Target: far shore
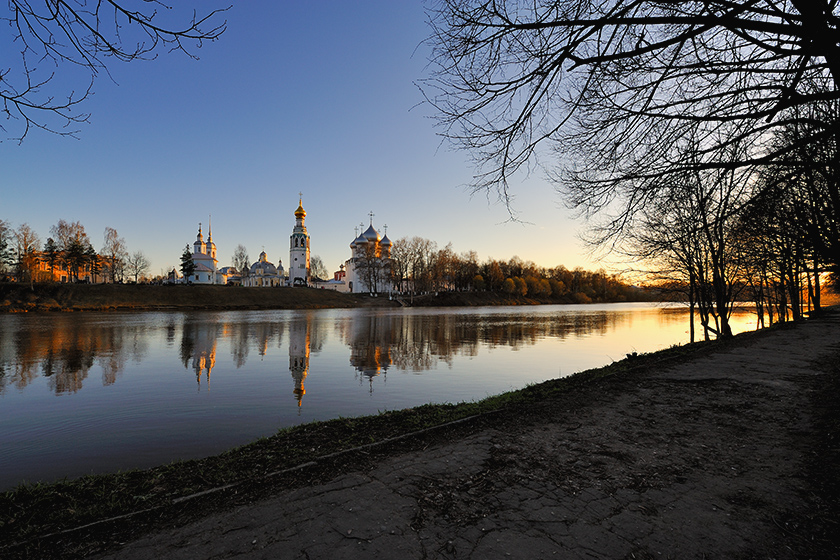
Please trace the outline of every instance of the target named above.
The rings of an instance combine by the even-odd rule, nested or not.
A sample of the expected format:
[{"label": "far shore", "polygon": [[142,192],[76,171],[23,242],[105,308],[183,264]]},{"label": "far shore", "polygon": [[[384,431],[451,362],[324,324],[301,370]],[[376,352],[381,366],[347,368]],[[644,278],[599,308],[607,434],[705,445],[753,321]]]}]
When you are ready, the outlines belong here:
[{"label": "far shore", "polygon": [[305,309],[419,306],[469,306],[524,305],[578,303],[573,297],[554,299],[538,299],[493,292],[443,292],[436,294],[399,296],[340,293],[328,290],[309,288],[249,288],[234,286],[113,284],[46,284],[0,283],[0,312],[146,311],[161,310],[243,310],[266,309]]}]

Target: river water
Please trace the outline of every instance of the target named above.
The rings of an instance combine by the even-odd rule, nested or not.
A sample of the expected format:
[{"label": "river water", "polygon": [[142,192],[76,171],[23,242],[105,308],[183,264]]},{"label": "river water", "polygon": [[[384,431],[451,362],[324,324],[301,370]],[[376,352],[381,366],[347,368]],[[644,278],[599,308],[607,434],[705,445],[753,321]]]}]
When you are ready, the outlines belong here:
[{"label": "river water", "polygon": [[[424,404],[469,401],[610,363],[632,352],[648,352],[689,341],[686,309],[642,304],[526,306],[522,307],[375,309],[299,311],[157,312],[0,315],[0,492],[24,481],[48,481],[87,474],[153,466],[175,460],[207,456],[276,432],[280,428],[315,420],[371,414]],[[755,317],[745,311],[732,318],[735,332],[754,328]]]}]

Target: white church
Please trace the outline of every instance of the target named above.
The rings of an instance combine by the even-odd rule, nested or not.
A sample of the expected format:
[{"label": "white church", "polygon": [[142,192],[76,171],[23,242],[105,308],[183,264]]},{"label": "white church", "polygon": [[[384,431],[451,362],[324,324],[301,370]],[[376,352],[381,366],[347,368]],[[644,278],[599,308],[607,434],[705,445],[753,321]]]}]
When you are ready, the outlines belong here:
[{"label": "white church", "polygon": [[227,271],[220,271],[218,268],[218,262],[216,256],[216,246],[212,239],[212,226],[208,226],[208,237],[206,242],[204,241],[201,224],[199,224],[198,234],[193,245],[192,260],[195,266],[194,273],[184,280],[195,284],[226,284],[228,279]]},{"label": "white church", "polygon": [[353,293],[388,293],[392,292],[391,269],[391,251],[393,244],[386,234],[382,237],[372,225],[372,212],[370,226],[350,243],[351,257],[344,264],[346,291]]}]

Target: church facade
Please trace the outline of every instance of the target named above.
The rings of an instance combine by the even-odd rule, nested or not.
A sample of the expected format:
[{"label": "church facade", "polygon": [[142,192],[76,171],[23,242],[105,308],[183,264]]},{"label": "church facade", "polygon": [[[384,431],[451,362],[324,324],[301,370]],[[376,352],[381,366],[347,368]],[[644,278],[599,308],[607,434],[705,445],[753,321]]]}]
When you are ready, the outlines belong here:
[{"label": "church facade", "polygon": [[193,245],[192,260],[195,266],[194,274],[184,280],[194,284],[224,284],[228,281],[226,275],[222,273],[218,270],[218,262],[216,258],[216,246],[212,239],[212,233],[211,228],[208,228],[208,237],[206,243],[204,240],[201,225],[199,223],[199,230],[195,241]]},{"label": "church facade", "polygon": [[352,293],[392,293],[391,270],[391,251],[393,244],[386,234],[382,237],[373,226],[371,217],[371,222],[368,228],[350,243],[351,258],[346,261],[344,267],[346,274],[345,279],[347,290]]}]

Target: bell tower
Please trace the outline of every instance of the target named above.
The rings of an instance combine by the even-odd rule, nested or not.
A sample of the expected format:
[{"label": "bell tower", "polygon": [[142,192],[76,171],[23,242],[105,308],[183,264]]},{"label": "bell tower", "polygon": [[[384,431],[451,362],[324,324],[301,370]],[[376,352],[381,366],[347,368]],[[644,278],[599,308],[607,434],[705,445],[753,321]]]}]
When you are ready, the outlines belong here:
[{"label": "bell tower", "polygon": [[289,279],[290,286],[308,286],[310,278],[310,239],[305,224],[305,220],[306,212],[302,206],[302,193],[299,193],[300,197],[299,201],[299,205],[295,213],[296,220],[290,240]]}]

